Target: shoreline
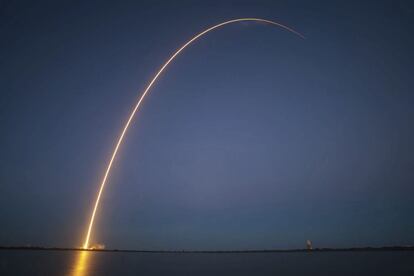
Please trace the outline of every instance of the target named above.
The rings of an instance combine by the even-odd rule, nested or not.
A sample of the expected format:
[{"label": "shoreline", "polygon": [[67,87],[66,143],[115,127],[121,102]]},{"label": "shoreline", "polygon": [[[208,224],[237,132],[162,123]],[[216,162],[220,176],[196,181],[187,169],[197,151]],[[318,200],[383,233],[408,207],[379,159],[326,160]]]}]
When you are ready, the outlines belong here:
[{"label": "shoreline", "polygon": [[122,249],[93,249],[71,248],[50,247],[32,246],[0,246],[0,250],[25,250],[48,251],[77,251],[100,252],[141,253],[154,253],[175,254],[179,253],[184,254],[192,253],[203,254],[232,254],[255,253],[301,253],[324,252],[358,252],[381,251],[414,251],[414,246],[397,246],[375,247],[364,247],[342,248],[317,248],[309,250],[310,249],[271,249],[233,250],[144,250]]}]

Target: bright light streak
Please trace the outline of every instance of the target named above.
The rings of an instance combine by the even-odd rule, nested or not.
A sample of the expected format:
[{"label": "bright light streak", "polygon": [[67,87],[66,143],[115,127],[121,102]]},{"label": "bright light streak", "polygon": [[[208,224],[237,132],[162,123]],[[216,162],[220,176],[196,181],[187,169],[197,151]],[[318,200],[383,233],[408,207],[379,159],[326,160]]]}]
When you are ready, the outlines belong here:
[{"label": "bright light streak", "polygon": [[161,74],[166,68],[175,58],[178,55],[188,46],[193,42],[202,36],[209,32],[213,30],[221,27],[228,24],[245,21],[253,21],[266,23],[280,27],[288,31],[293,33],[302,38],[305,38],[300,33],[286,26],[276,22],[268,20],[256,18],[241,18],[224,22],[213,26],[201,32],[192,38],[187,42],[172,55],[163,65],[153,78],[145,89],[131,113],[119,137],[108,164],[97,195],[93,210],[91,215],[90,220],[85,239],[83,246],[84,249],[88,249],[89,245],[90,238],[94,223],[96,214],[105,185],[113,163],[115,159],[121,144],[132,120],[134,116],[148,92],[153,85]]}]

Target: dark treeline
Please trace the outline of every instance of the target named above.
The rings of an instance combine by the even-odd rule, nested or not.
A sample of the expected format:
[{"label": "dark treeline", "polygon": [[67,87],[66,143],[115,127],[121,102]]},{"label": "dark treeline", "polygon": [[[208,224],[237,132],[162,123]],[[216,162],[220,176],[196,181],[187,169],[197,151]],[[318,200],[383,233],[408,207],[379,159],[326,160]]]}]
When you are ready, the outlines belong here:
[{"label": "dark treeline", "polygon": [[115,252],[158,253],[283,253],[306,252],[328,252],[339,251],[343,252],[350,251],[414,251],[414,246],[397,246],[375,247],[364,247],[342,248],[326,248],[304,249],[272,249],[262,250],[258,249],[252,250],[141,250],[119,249],[93,249],[71,248],[48,247],[36,246],[0,246],[0,250],[39,250],[62,251],[83,251],[106,252]]}]

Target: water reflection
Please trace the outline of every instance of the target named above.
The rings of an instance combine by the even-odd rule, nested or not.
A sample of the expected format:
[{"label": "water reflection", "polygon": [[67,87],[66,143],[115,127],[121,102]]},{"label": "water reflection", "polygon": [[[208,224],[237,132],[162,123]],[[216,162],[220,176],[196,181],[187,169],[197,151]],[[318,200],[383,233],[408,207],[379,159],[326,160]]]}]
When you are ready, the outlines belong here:
[{"label": "water reflection", "polygon": [[88,251],[81,251],[77,252],[73,266],[68,276],[85,276],[89,275],[90,261],[90,259],[92,252]]}]

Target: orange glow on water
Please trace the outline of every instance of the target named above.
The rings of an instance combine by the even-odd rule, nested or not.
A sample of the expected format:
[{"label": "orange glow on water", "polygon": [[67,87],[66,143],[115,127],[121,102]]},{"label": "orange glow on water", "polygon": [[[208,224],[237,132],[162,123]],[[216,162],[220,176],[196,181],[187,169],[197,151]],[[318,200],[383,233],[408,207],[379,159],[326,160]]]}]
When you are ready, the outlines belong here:
[{"label": "orange glow on water", "polygon": [[294,30],[286,26],[276,22],[268,20],[256,18],[241,18],[227,21],[213,26],[203,31],[196,35],[187,42],[181,47],[177,50],[174,53],[162,66],[146,87],[132,111],[117,141],[116,145],[110,158],[96,197],[95,203],[92,212],[86,234],[83,246],[84,250],[85,249],[89,248],[90,240],[94,224],[97,211],[99,207],[101,197],[110,172],[114,161],[117,155],[119,149],[123,141],[125,135],[128,129],[131,122],[145,97],[150,90],[153,85],[166,68],[185,48],[198,39],[207,33],[228,24],[245,21],[250,21],[261,22],[273,25],[279,27],[288,31],[302,38],[305,38],[301,34]]},{"label": "orange glow on water", "polygon": [[90,273],[88,273],[90,264],[89,263],[89,259],[92,252],[86,251],[79,251],[77,255],[73,269],[69,275],[70,276],[86,276]]}]

